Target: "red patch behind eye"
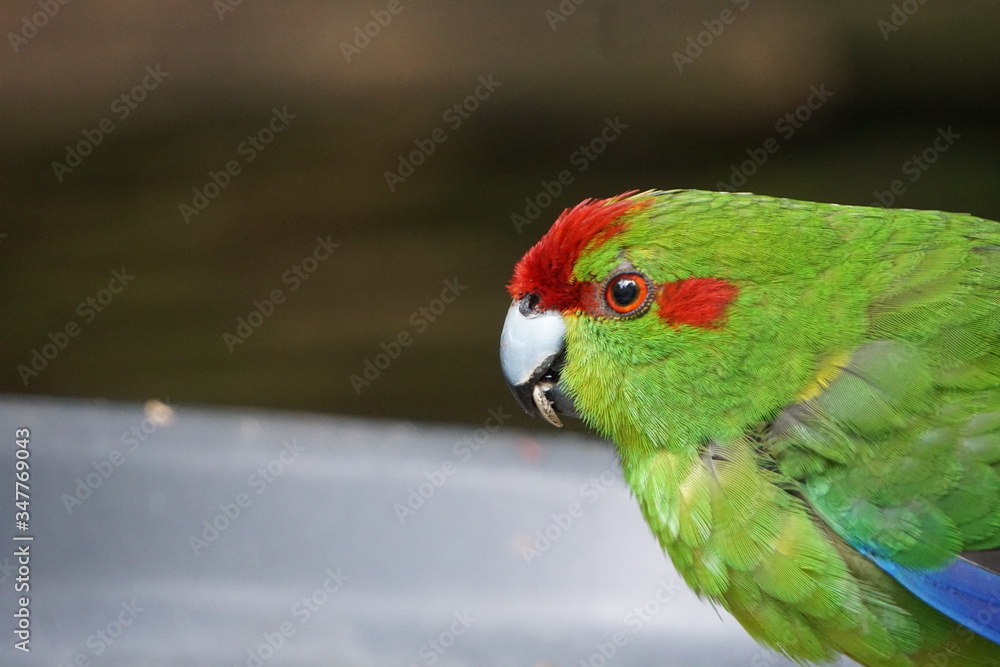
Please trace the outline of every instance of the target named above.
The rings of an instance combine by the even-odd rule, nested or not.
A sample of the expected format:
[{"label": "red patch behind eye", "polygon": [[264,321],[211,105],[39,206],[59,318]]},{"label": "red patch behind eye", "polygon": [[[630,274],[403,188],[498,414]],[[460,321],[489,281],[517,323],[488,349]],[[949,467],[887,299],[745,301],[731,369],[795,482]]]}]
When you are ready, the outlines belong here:
[{"label": "red patch behind eye", "polygon": [[598,247],[625,229],[627,223],[615,221],[627,213],[645,206],[651,201],[626,199],[635,192],[628,192],[616,197],[600,200],[586,200],[561,214],[547,233],[525,255],[516,266],[508,290],[515,300],[530,292],[539,295],[539,307],[544,309],[567,310],[580,306],[582,283],[572,281],[573,267],[585,249]]},{"label": "red patch behind eye", "polygon": [[738,292],[735,286],[723,280],[712,278],[690,278],[684,280],[664,284],[657,297],[659,308],[659,317],[668,324],[675,326],[685,324],[696,327],[711,328],[722,319],[728,306],[735,298]]}]

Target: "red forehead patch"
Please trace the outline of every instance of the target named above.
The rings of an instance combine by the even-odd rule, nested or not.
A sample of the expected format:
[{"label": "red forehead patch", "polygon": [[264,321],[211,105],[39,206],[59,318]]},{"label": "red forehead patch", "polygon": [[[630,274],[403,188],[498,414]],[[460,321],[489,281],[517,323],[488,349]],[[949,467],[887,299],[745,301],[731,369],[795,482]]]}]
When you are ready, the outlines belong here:
[{"label": "red forehead patch", "polygon": [[601,200],[586,200],[561,214],[546,234],[525,255],[516,266],[508,290],[515,300],[530,292],[539,296],[539,308],[562,311],[579,306],[582,283],[572,281],[573,268],[584,250],[597,248],[627,227],[625,222],[617,222],[623,215],[647,205],[651,199],[637,200],[626,199],[635,191]]}]

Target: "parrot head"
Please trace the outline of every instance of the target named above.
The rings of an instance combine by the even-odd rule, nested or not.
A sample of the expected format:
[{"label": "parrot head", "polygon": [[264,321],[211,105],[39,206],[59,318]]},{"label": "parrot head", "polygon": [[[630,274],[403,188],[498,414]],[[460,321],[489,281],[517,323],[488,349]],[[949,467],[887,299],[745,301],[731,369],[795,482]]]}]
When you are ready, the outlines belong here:
[{"label": "parrot head", "polygon": [[[762,275],[771,270],[778,278],[787,264],[808,262],[808,257],[770,257],[763,269],[757,251],[759,231],[749,215],[740,215],[745,195],[688,191],[628,193],[604,200],[588,200],[563,212],[548,231],[517,264],[508,287],[512,300],[501,336],[501,368],[514,395],[525,410],[561,427],[560,415],[577,416],[622,447],[637,441],[644,447],[665,445],[664,439],[695,443],[704,437],[704,427],[737,433],[787,397],[754,397],[754,387],[770,378],[748,376],[747,367],[763,368],[765,364],[749,364],[773,331],[795,323],[782,320],[798,297],[794,283]],[[780,366],[769,370],[780,386],[797,378],[782,377]],[[769,286],[755,295],[745,291],[762,282]],[[786,337],[796,345],[802,340],[794,334]]]}]

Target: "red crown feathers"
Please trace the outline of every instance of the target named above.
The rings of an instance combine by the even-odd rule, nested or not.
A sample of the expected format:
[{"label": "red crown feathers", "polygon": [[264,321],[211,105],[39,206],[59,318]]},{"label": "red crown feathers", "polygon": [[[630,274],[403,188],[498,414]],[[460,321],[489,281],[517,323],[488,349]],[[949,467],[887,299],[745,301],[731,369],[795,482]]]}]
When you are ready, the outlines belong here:
[{"label": "red crown feathers", "polygon": [[564,210],[546,234],[525,255],[516,265],[508,290],[515,300],[530,292],[539,296],[539,308],[563,311],[580,305],[583,284],[572,280],[573,268],[584,250],[597,248],[627,227],[625,222],[618,222],[619,218],[632,211],[646,206],[650,200],[633,200],[628,198],[635,190],[615,197],[599,200],[586,200],[571,209]]}]

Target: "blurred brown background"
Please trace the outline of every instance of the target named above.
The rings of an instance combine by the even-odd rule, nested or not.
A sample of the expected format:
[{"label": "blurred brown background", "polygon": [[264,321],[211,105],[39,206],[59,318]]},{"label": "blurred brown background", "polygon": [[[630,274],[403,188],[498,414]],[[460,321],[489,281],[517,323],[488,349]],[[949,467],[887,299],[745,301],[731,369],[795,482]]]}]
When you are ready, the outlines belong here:
[{"label": "blurred brown background", "polygon": [[[497,341],[508,301],[503,288],[514,263],[562,209],[586,197],[605,197],[630,189],[718,188],[738,171],[748,175],[738,189],[779,196],[866,205],[899,180],[893,206],[964,211],[1000,220],[1000,8],[995,1],[820,2],[745,0],[705,2],[430,2],[426,0],[252,3],[17,0],[0,5],[0,120],[5,131],[0,166],[0,295],[0,392],[254,406],[480,423],[491,406],[514,410],[498,370]],[[538,221],[517,228],[514,215],[526,216],[526,198],[540,204]],[[319,236],[339,245],[325,261],[311,260]],[[269,317],[250,315],[276,289],[283,295]],[[223,334],[239,335],[239,317],[261,324],[238,345]],[[399,158],[432,145],[409,176]],[[609,127],[600,156],[577,153]],[[367,361],[387,366],[366,386],[350,378],[363,378]],[[465,287],[451,303],[435,302],[451,280]],[[541,192],[565,170],[564,183],[549,204]],[[109,280],[124,269],[128,285]],[[398,356],[378,358],[384,344]],[[394,349],[401,333],[412,344]]]}]

